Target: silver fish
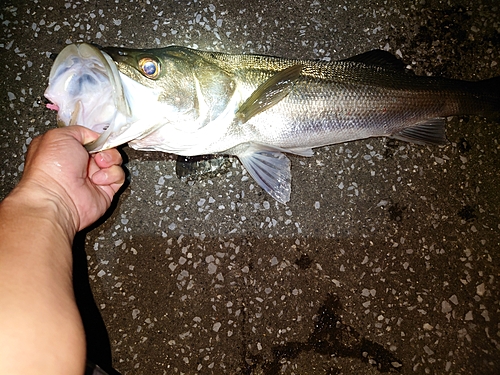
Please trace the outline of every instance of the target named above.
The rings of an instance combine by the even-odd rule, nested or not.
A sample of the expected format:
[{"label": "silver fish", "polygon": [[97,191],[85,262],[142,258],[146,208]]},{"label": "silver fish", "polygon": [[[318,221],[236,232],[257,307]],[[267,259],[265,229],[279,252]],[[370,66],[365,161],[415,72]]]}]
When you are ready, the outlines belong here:
[{"label": "silver fish", "polygon": [[154,49],[98,48],[84,43],[67,46],[57,57],[52,68],[45,96],[52,102],[47,107],[58,110],[59,125],[79,124],[100,132],[101,136],[86,147],[92,153],[128,142],[129,146],[136,149],[162,151],[184,156],[215,154],[235,155],[260,186],[280,203],[289,202],[291,186],[290,162],[285,153],[309,156],[313,154],[312,148],[371,137],[385,136],[418,143],[446,144],[444,117],[456,115],[497,115],[500,110],[500,77],[474,82],[418,76],[404,68],[404,64],[388,52],[376,50],[335,62],[296,60],[256,55],[235,55],[202,51],[176,46]]}]

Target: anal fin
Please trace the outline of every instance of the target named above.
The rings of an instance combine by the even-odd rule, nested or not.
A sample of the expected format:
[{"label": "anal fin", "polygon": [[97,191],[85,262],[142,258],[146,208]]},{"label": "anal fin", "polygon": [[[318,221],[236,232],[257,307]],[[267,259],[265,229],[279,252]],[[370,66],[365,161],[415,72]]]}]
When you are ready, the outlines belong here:
[{"label": "anal fin", "polygon": [[409,142],[427,145],[427,144],[440,145],[445,145],[449,143],[446,137],[445,130],[445,118],[435,118],[417,124],[392,135],[389,137]]}]

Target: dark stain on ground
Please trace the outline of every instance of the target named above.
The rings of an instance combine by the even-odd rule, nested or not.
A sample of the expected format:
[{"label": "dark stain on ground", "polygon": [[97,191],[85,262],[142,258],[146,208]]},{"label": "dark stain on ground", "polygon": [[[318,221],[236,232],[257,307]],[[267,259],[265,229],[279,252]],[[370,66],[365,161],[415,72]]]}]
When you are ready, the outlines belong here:
[{"label": "dark stain on ground", "polygon": [[[260,355],[254,355],[249,353],[247,344],[244,339],[241,344],[242,346],[241,350],[243,361],[241,368],[241,375],[251,375],[260,363],[263,362],[263,357]],[[246,324],[247,323],[246,308],[242,308],[242,326],[241,324],[242,330],[242,337],[245,338],[247,337],[245,330]]]},{"label": "dark stain on ground", "polygon": [[306,254],[302,254],[299,259],[296,260],[295,263],[299,268],[303,270],[307,269],[311,266],[312,262],[312,261],[308,255]]},{"label": "dark stain on ground", "polygon": [[475,219],[476,219],[475,210],[474,208],[468,205],[465,205],[458,213],[459,217],[467,221],[471,221]]},{"label": "dark stain on ground", "polygon": [[459,152],[464,153],[466,153],[471,150],[471,146],[469,142],[464,138],[460,138],[459,143],[458,141],[457,145]]},{"label": "dark stain on ground", "polygon": [[384,158],[389,159],[393,157],[395,151],[398,147],[399,143],[395,140],[388,138],[384,145]]},{"label": "dark stain on ground", "polygon": [[400,206],[398,202],[388,207],[389,216],[390,220],[395,221],[401,221],[403,218],[403,212],[406,208],[406,206]]},{"label": "dark stain on ground", "polygon": [[[318,311],[316,322],[313,330],[306,342],[290,342],[284,345],[277,345],[272,348],[273,360],[262,363],[263,375],[273,375],[279,373],[283,362],[296,358],[302,353],[312,351],[325,356],[330,356],[356,358],[365,363],[372,365],[381,373],[394,372],[399,372],[402,365],[401,361],[381,345],[364,338],[352,327],[342,323],[340,313],[342,306],[338,297],[334,294],[328,294],[325,301]],[[243,349],[244,358],[243,373],[250,375],[263,359],[260,355],[250,355]],[[341,373],[339,368],[332,367],[325,372],[332,375]]]}]

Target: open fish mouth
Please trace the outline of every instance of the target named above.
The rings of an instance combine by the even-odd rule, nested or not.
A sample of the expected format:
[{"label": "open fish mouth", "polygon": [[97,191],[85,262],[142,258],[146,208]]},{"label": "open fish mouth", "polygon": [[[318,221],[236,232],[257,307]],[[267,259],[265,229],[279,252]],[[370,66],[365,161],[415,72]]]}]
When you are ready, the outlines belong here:
[{"label": "open fish mouth", "polygon": [[99,138],[85,146],[89,152],[95,152],[124,143],[122,138],[119,142],[113,142],[115,135],[128,123],[130,116],[130,109],[125,96],[120,75],[115,63],[108,54],[89,44],[70,44],[60,52],[55,60],[50,72],[49,83],[44,95],[51,103],[46,106],[58,112],[58,126],[81,125],[101,134]]}]

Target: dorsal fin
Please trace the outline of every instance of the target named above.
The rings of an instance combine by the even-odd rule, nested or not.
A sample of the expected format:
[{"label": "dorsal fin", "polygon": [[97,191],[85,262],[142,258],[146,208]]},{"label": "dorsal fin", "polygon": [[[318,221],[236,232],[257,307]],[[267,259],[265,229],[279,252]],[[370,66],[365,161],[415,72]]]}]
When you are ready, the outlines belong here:
[{"label": "dorsal fin", "polygon": [[388,69],[398,70],[401,71],[405,71],[405,64],[395,56],[387,51],[377,49],[370,51],[366,52],[353,56],[341,61],[347,61],[363,63],[363,64],[382,67]]}]

